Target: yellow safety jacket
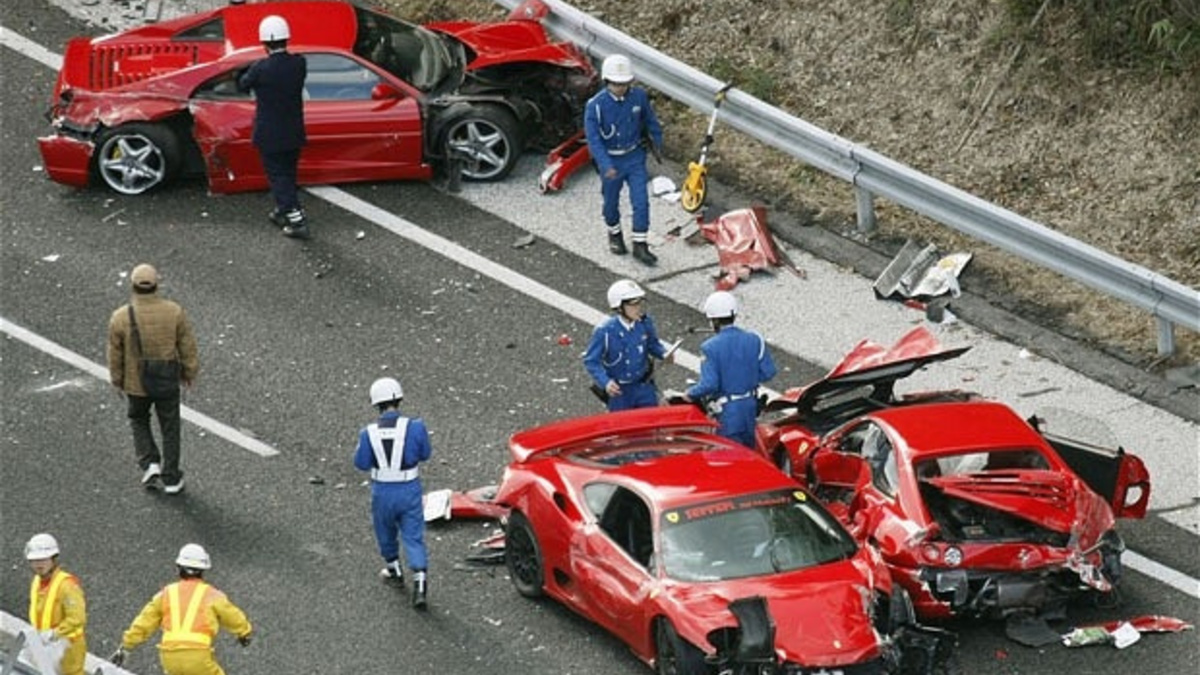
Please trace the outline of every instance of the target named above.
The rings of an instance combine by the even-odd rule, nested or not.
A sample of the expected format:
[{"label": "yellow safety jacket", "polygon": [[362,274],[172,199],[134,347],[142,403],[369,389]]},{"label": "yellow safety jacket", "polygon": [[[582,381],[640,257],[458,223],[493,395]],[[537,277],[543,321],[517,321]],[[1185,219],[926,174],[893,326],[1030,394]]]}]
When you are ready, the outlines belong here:
[{"label": "yellow safety jacket", "polygon": [[123,636],[123,646],[129,651],[144,642],[160,627],[163,634],[159,644],[160,650],[211,649],[213,640],[222,627],[239,637],[251,634],[252,628],[244,613],[226,598],[225,594],[199,579],[185,579],[165,587],[150,600]]},{"label": "yellow safety jacket", "polygon": [[30,588],[29,620],[31,625],[38,631],[53,629],[58,637],[74,641],[84,636],[87,619],[85,599],[81,585],[76,577],[59,568],[52,573],[48,583],[43,583],[40,576],[34,575]]}]

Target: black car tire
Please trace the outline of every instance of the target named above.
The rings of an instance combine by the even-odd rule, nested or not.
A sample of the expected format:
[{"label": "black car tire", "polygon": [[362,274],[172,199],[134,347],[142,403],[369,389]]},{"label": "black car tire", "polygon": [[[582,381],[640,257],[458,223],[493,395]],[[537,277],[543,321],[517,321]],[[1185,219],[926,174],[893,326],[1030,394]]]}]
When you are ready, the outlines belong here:
[{"label": "black car tire", "polygon": [[111,189],[119,193],[129,195],[139,195],[172,181],[180,169],[181,157],[179,140],[170,128],[162,124],[133,123],[106,130],[99,137],[96,144],[95,169],[100,179]]},{"label": "black car tire", "polygon": [[668,619],[660,618],[655,624],[655,667],[657,675],[707,675],[710,671],[705,661],[703,651],[681,638]]},{"label": "black car tire", "polygon": [[523,151],[523,143],[516,118],[506,109],[493,105],[477,105],[449,121],[444,131],[442,147],[448,160],[457,163],[461,170],[461,177],[466,180],[480,182],[501,180],[511,172]]},{"label": "black car tire", "polygon": [[516,589],[523,597],[536,598],[544,596],[544,584],[545,572],[539,542],[530,522],[520,511],[514,511],[509,515],[505,538],[505,559],[509,574]]}]

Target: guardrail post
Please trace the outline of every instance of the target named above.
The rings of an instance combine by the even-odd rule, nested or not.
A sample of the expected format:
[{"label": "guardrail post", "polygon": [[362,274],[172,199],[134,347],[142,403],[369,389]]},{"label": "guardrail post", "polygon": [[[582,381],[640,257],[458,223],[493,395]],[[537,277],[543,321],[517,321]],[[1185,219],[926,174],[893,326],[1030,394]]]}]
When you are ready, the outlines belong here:
[{"label": "guardrail post", "polygon": [[1157,317],[1158,333],[1157,343],[1159,356],[1172,356],[1175,352],[1174,327],[1173,323],[1166,319],[1161,317]]},{"label": "guardrail post", "polygon": [[873,206],[873,201],[874,195],[870,191],[856,185],[855,189],[858,230],[865,235],[874,232],[876,228],[876,218]]}]

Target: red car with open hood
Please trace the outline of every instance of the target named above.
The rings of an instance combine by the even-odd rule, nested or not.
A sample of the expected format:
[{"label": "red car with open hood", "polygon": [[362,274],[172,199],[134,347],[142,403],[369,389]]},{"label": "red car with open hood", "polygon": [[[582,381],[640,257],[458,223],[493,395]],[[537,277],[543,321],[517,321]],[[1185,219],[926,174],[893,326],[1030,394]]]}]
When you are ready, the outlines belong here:
[{"label": "red car with open hood", "polygon": [[1103,448],[1051,434],[1043,420],[1023,418],[1007,406],[964,391],[934,391],[898,396],[894,383],[928,364],[961,356],[968,348],[944,349],[927,329],[918,326],[889,349],[864,340],[822,380],[789,391],[766,406],[776,417],[759,425],[759,448],[820,498],[862,540],[875,541],[896,582],[908,591],[921,618],[973,615],[1003,617],[1061,609],[1074,595],[1110,595],[1121,578],[1123,542],[1115,527],[1117,518],[1143,518],[1150,496],[1149,477],[1142,460],[1122,449]]}]

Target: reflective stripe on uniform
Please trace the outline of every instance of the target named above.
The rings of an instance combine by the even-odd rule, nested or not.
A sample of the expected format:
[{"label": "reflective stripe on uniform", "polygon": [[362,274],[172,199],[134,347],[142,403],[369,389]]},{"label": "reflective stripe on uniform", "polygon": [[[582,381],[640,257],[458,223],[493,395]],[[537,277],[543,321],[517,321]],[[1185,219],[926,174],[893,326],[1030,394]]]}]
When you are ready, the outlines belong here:
[{"label": "reflective stripe on uniform", "polygon": [[[376,467],[371,470],[371,478],[378,482],[408,482],[416,479],[419,474],[417,467],[402,469],[402,464],[407,430],[409,422],[409,418],[399,417],[395,427],[381,429],[376,422],[367,426],[367,433],[375,458]],[[384,440],[392,440],[392,451],[389,459],[383,444]]]},{"label": "reflective stripe on uniform", "polygon": [[200,582],[195,585],[181,620],[180,583],[172,584],[166,588],[169,613],[164,616],[164,620],[169,618],[171,627],[163,626],[162,644],[175,643],[196,643],[206,646],[211,646],[213,638],[211,634],[195,631],[195,623],[210,585]]},{"label": "reflective stripe on uniform", "polygon": [[[29,614],[31,623],[36,630],[41,631],[54,628],[52,624],[54,607],[59,603],[58,595],[62,584],[72,576],[61,569],[56,569],[51,579],[42,610],[39,615],[37,603],[39,595],[40,577],[35,575],[31,581]],[[76,639],[84,633],[81,627],[64,636],[69,639]]]}]

